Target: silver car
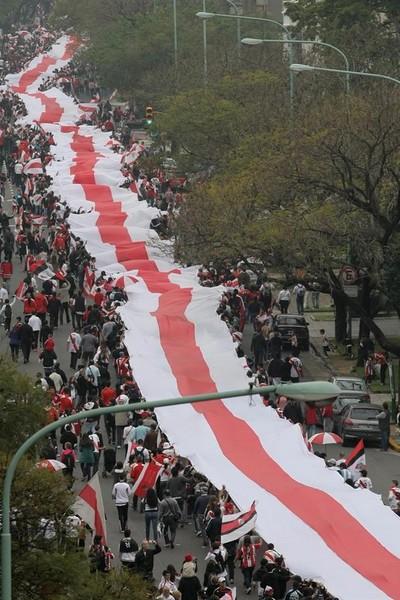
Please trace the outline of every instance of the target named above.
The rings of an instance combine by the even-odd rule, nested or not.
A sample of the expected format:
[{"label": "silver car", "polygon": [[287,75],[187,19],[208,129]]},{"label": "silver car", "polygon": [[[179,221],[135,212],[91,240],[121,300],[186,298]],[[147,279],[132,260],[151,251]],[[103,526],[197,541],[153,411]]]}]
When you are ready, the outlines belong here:
[{"label": "silver car", "polygon": [[341,413],[334,415],[334,427],[337,433],[342,437],[344,446],[348,444],[351,440],[361,439],[379,442],[381,439],[381,432],[377,416],[382,411],[382,407],[378,405],[369,403],[354,403],[345,405]]},{"label": "silver car", "polygon": [[343,392],[337,397],[340,398],[342,397],[347,399],[354,398],[354,401],[363,402],[370,402],[370,394],[366,384],[364,380],[360,378],[347,376],[338,376],[330,379],[331,382],[337,385]]}]

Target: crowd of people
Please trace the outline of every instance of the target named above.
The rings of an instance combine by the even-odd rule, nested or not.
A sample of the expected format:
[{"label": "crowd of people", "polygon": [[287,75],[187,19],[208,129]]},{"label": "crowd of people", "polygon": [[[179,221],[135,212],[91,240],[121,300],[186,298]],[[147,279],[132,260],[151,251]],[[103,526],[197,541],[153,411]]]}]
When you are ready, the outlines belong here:
[{"label": "crowd of people", "polygon": [[40,6],[38,4],[34,21],[34,25],[27,27],[13,25],[10,31],[2,34],[1,40],[0,76],[2,80],[8,73],[17,73],[23,70],[30,61],[38,55],[49,50],[59,36],[59,32],[54,30],[50,30],[42,26],[44,14]]},{"label": "crowd of people", "polygon": [[[24,106],[16,94],[2,92],[0,98],[0,161],[14,190],[13,214],[8,214],[5,198],[5,178],[1,180],[0,253],[2,284],[0,291],[0,317],[8,334],[11,356],[18,364],[21,352],[25,365],[31,361],[31,353],[36,353],[42,367],[34,384],[45,393],[49,421],[100,406],[127,405],[142,401],[142,394],[133,376],[124,339],[124,326],[116,309],[127,301],[123,287],[111,277],[97,271],[95,259],[86,251],[84,241],[73,235],[68,224],[69,208],[50,190],[51,178],[45,174],[31,175],[26,167],[32,159],[39,159],[44,167],[51,159],[52,136],[38,126],[21,126],[16,122],[24,113]],[[233,598],[232,586],[238,583],[236,569],[240,568],[244,591],[249,594],[256,588],[259,597],[280,600],[327,600],[333,598],[323,586],[290,573],[283,557],[272,543],[265,543],[253,532],[233,542],[221,543],[222,515],[238,511],[226,489],[218,490],[184,458],[178,456],[158,425],[156,415],[143,403],[142,409],[105,416],[104,420],[90,418],[65,426],[42,447],[42,459],[59,458],[64,465],[63,473],[70,487],[74,486],[80,467],[82,481],[86,482],[99,471],[114,478],[113,495],[122,536],[119,548],[119,559],[124,569],[131,569],[153,584],[154,557],[161,552],[161,539],[173,550],[180,527],[193,523],[193,533],[202,540],[206,555],[203,581],[198,577],[199,561],[190,553],[178,568],[168,563],[156,588],[155,596],[163,600],[185,600]],[[241,338],[246,321],[255,329],[252,345],[254,360],[249,369],[259,385],[274,381],[298,381],[301,376],[300,349],[293,338],[290,355],[281,360],[282,344],[274,327],[272,285],[265,279],[252,286],[249,273],[241,265],[221,279],[209,269],[199,270],[199,279],[206,285],[239,281],[223,294],[218,312],[230,329],[239,356],[244,356]],[[138,166],[137,159],[145,150],[132,136],[133,110],[115,107],[105,100],[85,120],[113,133],[116,149],[122,155],[121,170],[127,187],[136,186],[140,199],[160,209],[160,219],[151,226],[162,235],[168,230],[168,221],[184,200],[184,193],[172,187],[164,172],[147,173]],[[79,93],[88,93],[96,100],[99,94],[94,74],[78,62],[59,71],[42,85],[43,91],[56,83],[67,93],[79,97]],[[112,570],[115,555],[99,536],[95,535],[88,551],[91,571],[106,573]],[[33,32],[18,60],[10,50],[5,69],[18,70],[31,57],[30,52],[38,53],[54,40],[54,34],[44,35]],[[279,397],[275,407],[292,422],[305,422],[310,434],[314,419],[309,412],[300,415],[298,404]],[[77,515],[68,516],[68,538],[80,548],[84,548],[88,528]],[[135,492],[142,470],[151,462],[161,469],[154,485],[141,494]],[[145,541],[137,540],[129,526],[130,510],[143,513]],[[62,365],[53,333],[62,328],[69,355],[69,365]],[[23,278],[14,296],[9,286],[13,271],[18,263],[23,266]],[[282,313],[287,312],[290,296],[282,289],[277,301]],[[301,283],[295,293],[298,312],[303,314]],[[22,317],[13,315],[16,302],[22,302]],[[392,482],[391,495],[397,498],[398,482]],[[328,423],[329,413],[322,416]]]}]

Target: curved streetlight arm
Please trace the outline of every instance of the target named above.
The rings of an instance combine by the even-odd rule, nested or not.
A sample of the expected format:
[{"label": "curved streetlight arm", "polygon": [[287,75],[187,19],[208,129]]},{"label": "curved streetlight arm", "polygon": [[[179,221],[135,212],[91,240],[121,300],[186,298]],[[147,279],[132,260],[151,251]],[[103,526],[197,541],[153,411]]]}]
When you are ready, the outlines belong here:
[{"label": "curved streetlight arm", "polygon": [[291,35],[289,30],[283,24],[278,21],[272,19],[261,17],[256,17],[240,15],[234,15],[215,13],[203,12],[199,12],[195,15],[204,19],[214,17],[232,18],[233,19],[247,20],[265,22],[274,24],[278,26],[285,32],[288,37]]},{"label": "curved streetlight arm", "polygon": [[352,71],[321,67],[309,65],[293,65],[290,67],[292,71],[317,71],[337,73],[341,74],[368,77],[383,79],[393,82],[400,85],[400,80],[387,75],[365,72]]},{"label": "curved streetlight arm", "polygon": [[273,385],[259,388],[255,387],[242,390],[236,390],[176,398],[133,403],[129,404],[105,407],[81,412],[68,416],[49,424],[33,434],[17,450],[9,464],[5,476],[3,486],[2,512],[1,549],[1,566],[2,600],[12,600],[12,545],[10,525],[10,502],[13,479],[19,462],[28,450],[41,439],[64,425],[89,418],[110,414],[128,412],[145,407],[151,408],[171,406],[230,398],[274,393],[298,400],[311,401],[326,400],[327,402],[332,401],[339,395],[340,391],[336,385],[326,381],[316,382]]},{"label": "curved streetlight arm", "polygon": [[[229,18],[238,20],[238,36],[240,32],[240,20],[251,21],[256,21],[270,23],[279,26],[284,32],[286,36],[286,41],[291,40],[291,35],[287,27],[278,21],[272,19],[261,17],[244,16],[239,14],[233,15],[217,13],[203,12],[197,12],[196,16],[205,20],[212,17]],[[289,92],[291,111],[293,111],[294,93],[294,78],[293,73],[289,70]],[[289,43],[288,48],[288,52],[289,64],[293,63],[293,47]],[[238,37],[238,44],[241,45],[241,39]]]},{"label": "curved streetlight arm", "polygon": [[326,47],[331,49],[338,53],[343,59],[346,67],[345,71],[346,77],[346,88],[347,94],[350,90],[350,82],[349,77],[350,73],[349,66],[349,61],[345,53],[334,45],[325,42],[314,40],[299,40],[291,38],[287,40],[277,39],[268,39],[248,38],[244,38],[240,41],[245,45],[257,45],[263,43],[274,43],[297,44],[309,44]]}]

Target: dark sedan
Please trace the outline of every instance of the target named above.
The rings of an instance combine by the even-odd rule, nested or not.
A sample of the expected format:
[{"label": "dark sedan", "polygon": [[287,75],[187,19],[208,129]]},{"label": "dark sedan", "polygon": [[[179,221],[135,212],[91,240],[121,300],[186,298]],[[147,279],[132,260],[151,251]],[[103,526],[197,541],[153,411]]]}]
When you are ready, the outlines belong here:
[{"label": "dark sedan", "polygon": [[304,317],[299,315],[289,315],[283,314],[281,315],[277,315],[275,319],[275,326],[281,335],[283,347],[284,346],[290,345],[290,339],[294,334],[297,337],[299,348],[308,351],[310,346],[308,325]]}]

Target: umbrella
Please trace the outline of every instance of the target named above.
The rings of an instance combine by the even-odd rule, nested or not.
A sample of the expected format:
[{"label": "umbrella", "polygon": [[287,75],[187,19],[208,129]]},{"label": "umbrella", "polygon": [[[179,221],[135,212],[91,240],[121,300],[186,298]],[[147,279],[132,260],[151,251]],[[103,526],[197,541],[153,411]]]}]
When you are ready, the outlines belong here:
[{"label": "umbrella", "polygon": [[312,436],[308,441],[312,444],[324,445],[333,444],[341,444],[343,441],[341,437],[333,433],[328,433],[322,432]]},{"label": "umbrella", "polygon": [[46,459],[36,463],[36,467],[38,468],[42,468],[46,469],[51,472],[56,472],[66,468],[66,465],[60,461],[51,459]]}]

